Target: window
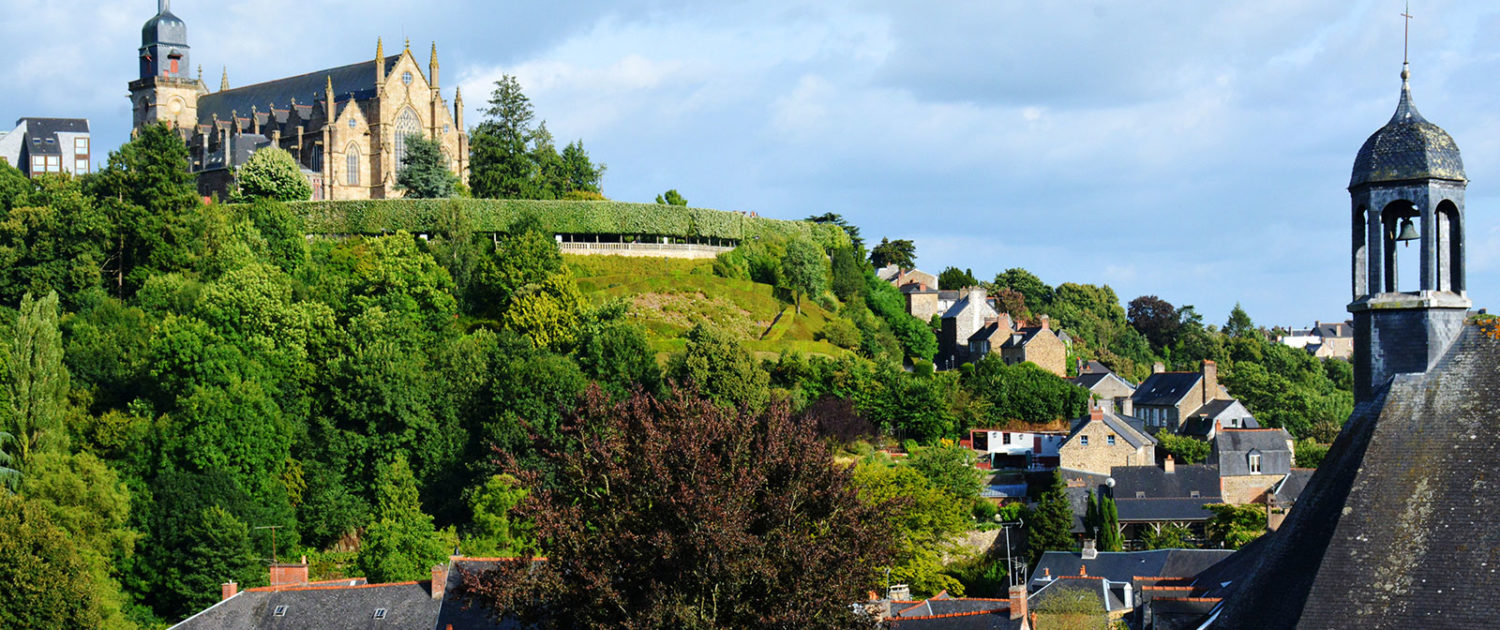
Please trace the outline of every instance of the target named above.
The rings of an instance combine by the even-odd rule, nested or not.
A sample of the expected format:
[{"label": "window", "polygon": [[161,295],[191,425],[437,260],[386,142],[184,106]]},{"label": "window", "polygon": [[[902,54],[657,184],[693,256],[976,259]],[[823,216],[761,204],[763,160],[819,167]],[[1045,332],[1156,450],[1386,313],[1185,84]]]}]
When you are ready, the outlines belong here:
[{"label": "window", "polygon": [[1136,491],[1135,494],[1135,498],[1142,499],[1140,498],[1145,498],[1146,494],[1144,491]]},{"label": "window", "polygon": [[1116,442],[1116,435],[1107,435],[1107,445],[1114,446]]},{"label": "window", "polygon": [[408,71],[403,73],[402,78],[402,82],[406,85],[410,85],[413,81],[413,76],[411,72]]},{"label": "window", "polygon": [[445,134],[449,133],[450,129],[450,127],[448,124],[444,124],[443,129],[443,133]]},{"label": "window", "polygon": [[350,129],[354,129],[357,127],[357,123],[356,119],[350,118],[348,122],[348,125]]},{"label": "window", "polygon": [[360,185],[360,153],[358,147],[351,143],[346,150],[346,185],[355,186]]},{"label": "window", "polygon": [[32,173],[38,173],[45,172],[45,158],[40,156],[32,157],[32,165],[31,169]]},{"label": "window", "polygon": [[420,122],[413,109],[407,108],[397,118],[395,122],[394,138],[396,165],[399,169],[406,155],[406,137],[420,134]]},{"label": "window", "polygon": [[168,73],[173,74],[179,74],[179,57],[175,56],[169,57],[169,69]]},{"label": "window", "polygon": [[1087,435],[1080,435],[1080,444],[1083,446],[1088,446],[1089,441]]},{"label": "window", "polygon": [[1190,494],[1190,498],[1200,498],[1200,491],[1196,490],[1192,490],[1189,494]]},{"label": "window", "polygon": [[273,612],[273,617],[284,617],[287,611],[288,606],[284,605],[277,605]]},{"label": "window", "polygon": [[88,174],[90,166],[88,159],[75,159],[74,174]]},{"label": "window", "polygon": [[374,613],[373,619],[377,620],[381,620],[385,618],[387,609],[383,608],[377,608]]},{"label": "window", "polygon": [[47,156],[46,161],[46,171],[52,173],[61,173],[61,156]]},{"label": "window", "polygon": [[1012,437],[1010,433],[1002,433],[1002,441],[1003,445],[1007,445],[1011,444]]},{"label": "window", "polygon": [[1248,456],[1249,471],[1253,474],[1261,474],[1261,458],[1260,454],[1256,452],[1252,452]]},{"label": "window", "polygon": [[74,154],[84,155],[89,153],[89,138],[85,137],[78,137],[74,139]]}]

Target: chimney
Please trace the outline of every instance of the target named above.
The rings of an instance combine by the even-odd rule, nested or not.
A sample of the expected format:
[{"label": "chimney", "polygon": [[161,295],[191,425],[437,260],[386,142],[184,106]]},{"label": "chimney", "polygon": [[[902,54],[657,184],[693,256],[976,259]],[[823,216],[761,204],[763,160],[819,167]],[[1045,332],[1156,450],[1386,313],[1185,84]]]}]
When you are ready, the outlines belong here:
[{"label": "chimney", "polygon": [[1050,581],[1051,579],[1050,572],[1050,568],[1048,568],[1044,567],[1044,574],[1043,576],[1045,580]]},{"label": "chimney", "polygon": [[1044,314],[1040,316],[1040,325],[1042,329],[1046,330],[1050,330],[1050,317]]},{"label": "chimney", "polygon": [[1081,554],[1081,559],[1088,560],[1096,559],[1098,556],[1096,541],[1092,539],[1084,539]]},{"label": "chimney", "polygon": [[1012,620],[1023,619],[1027,617],[1027,588],[1023,585],[1016,585],[1009,588],[1010,618]]},{"label": "chimney", "polygon": [[1172,455],[1168,454],[1165,458],[1163,464],[1164,472],[1167,474],[1175,474],[1175,461]]},{"label": "chimney", "polygon": [[1163,373],[1165,370],[1165,365],[1161,362],[1154,362],[1152,369],[1153,374],[1159,373]]},{"label": "chimney", "polygon": [[1076,370],[1079,375],[1087,373],[1086,369],[1086,361],[1080,358],[1076,360]]},{"label": "chimney", "polygon": [[221,584],[221,600],[226,600],[235,596],[238,591],[238,586],[236,582],[231,581],[226,583]]},{"label": "chimney", "polygon": [[891,586],[888,592],[888,598],[894,601],[910,601],[910,590],[908,584],[896,584]]},{"label": "chimney", "polygon": [[1120,414],[1127,416],[1133,416],[1133,398],[1129,396],[1125,396],[1120,406]]},{"label": "chimney", "polygon": [[1090,408],[1089,412],[1089,416],[1090,420],[1103,420],[1103,411],[1102,407],[1095,406]]},{"label": "chimney", "polygon": [[1204,360],[1202,367],[1202,378],[1204,390],[1203,395],[1203,400],[1205,404],[1210,401],[1215,400],[1219,398],[1219,390],[1217,378],[1217,367],[1215,362],[1211,360]]},{"label": "chimney", "polygon": [[270,565],[270,586],[275,587],[308,584],[308,565],[304,554],[299,563],[280,563]]},{"label": "chimney", "polygon": [[1216,419],[1214,422],[1213,430],[1213,434],[1211,437],[1217,436],[1222,429],[1222,420]]},{"label": "chimney", "polygon": [[1125,581],[1123,588],[1123,599],[1124,608],[1128,610],[1135,607],[1133,599],[1133,590],[1130,581]]},{"label": "chimney", "polygon": [[432,599],[441,599],[444,597],[449,568],[448,564],[436,564],[431,569],[431,578],[430,591]]},{"label": "chimney", "polygon": [[1080,571],[1079,575],[1083,577],[1087,577],[1086,566],[1087,565],[1080,565]]}]

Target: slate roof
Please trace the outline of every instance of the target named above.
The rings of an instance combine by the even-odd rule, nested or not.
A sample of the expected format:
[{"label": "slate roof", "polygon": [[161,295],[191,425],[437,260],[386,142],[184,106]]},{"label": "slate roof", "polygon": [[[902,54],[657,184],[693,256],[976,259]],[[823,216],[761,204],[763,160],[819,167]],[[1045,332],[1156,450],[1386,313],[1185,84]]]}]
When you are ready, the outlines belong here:
[{"label": "slate roof", "polygon": [[186,27],[183,21],[168,10],[164,10],[145,22],[142,28],[142,42],[144,47],[153,44],[162,44],[187,46]]},{"label": "slate roof", "polygon": [[1182,597],[1178,598],[1154,598],[1146,605],[1151,608],[1152,630],[1196,630],[1221,600],[1217,598],[1191,597]]},{"label": "slate roof", "polygon": [[[327,81],[331,78],[336,101],[363,100],[374,96],[376,88],[373,61],[366,61],[203,95],[198,100],[198,117],[201,124],[208,124],[216,113],[220,120],[229,120],[232,112],[248,117],[253,107],[265,112],[274,103],[277,107],[275,118],[283,124],[290,115],[289,107],[294,97],[301,106],[310,106],[325,99]],[[383,72],[389,74],[402,55],[386,56]]]},{"label": "slate roof", "polygon": [[61,141],[56,134],[60,133],[74,133],[85,134],[89,133],[89,122],[85,119],[55,118],[22,118],[17,121],[17,126],[26,123],[26,146],[29,155],[62,155]]},{"label": "slate roof", "polygon": [[1091,390],[1096,386],[1101,383],[1111,379],[1116,380],[1122,383],[1127,387],[1133,390],[1135,389],[1135,385],[1113,373],[1107,372],[1085,372],[1071,379],[1074,384]]},{"label": "slate roof", "polygon": [[[360,630],[371,628],[426,630],[433,628],[441,602],[431,597],[427,581],[370,585],[317,585],[276,589],[250,589],[219,603],[178,624],[174,629],[256,630],[263,629],[290,630]],[[384,609],[383,619],[377,622],[374,618],[378,609]],[[274,616],[280,606],[286,606],[283,617]]]},{"label": "slate roof", "polygon": [[1427,121],[1417,110],[1412,99],[1406,71],[1403,68],[1403,82],[1397,109],[1388,123],[1370,136],[1358,152],[1353,166],[1349,189],[1368,183],[1401,181],[1431,178],[1467,181],[1459,149],[1450,135],[1438,126]]},{"label": "slate roof", "polygon": [[1010,621],[1008,608],[1002,611],[988,612],[963,613],[935,616],[905,617],[896,617],[886,620],[885,627],[893,629],[910,630],[1013,630],[1020,627],[1019,621]]},{"label": "slate roof", "polygon": [[1352,324],[1346,323],[1319,323],[1314,329],[1312,334],[1326,338],[1351,338],[1354,336]]},{"label": "slate roof", "polygon": [[1175,405],[1197,387],[1202,375],[1198,372],[1162,372],[1153,374],[1138,386],[1132,398],[1135,405]]},{"label": "slate roof", "polygon": [[[1206,504],[1222,503],[1218,468],[1210,465],[1176,465],[1173,473],[1168,473],[1160,466],[1119,466],[1111,468],[1111,476],[1117,481],[1113,492],[1121,522],[1195,521],[1208,519],[1212,514],[1202,506]],[[1197,491],[1200,495],[1193,498],[1192,491]]]},{"label": "slate roof", "polygon": [[[970,295],[966,295],[957,301],[942,315],[942,319],[956,318],[963,314],[971,305]],[[989,306],[987,300],[982,299],[977,306],[989,317],[995,315],[994,309]]]},{"label": "slate roof", "polygon": [[1170,577],[1191,578],[1234,554],[1233,550],[1192,549],[1168,549],[1160,550],[1129,552],[1099,552],[1096,558],[1085,561],[1079,552],[1050,551],[1044,553],[1031,575],[1031,584],[1036,585],[1043,575],[1050,574],[1053,578],[1069,575],[1079,575],[1081,569],[1086,567],[1087,575],[1106,578],[1112,581],[1125,582],[1137,577]]},{"label": "slate roof", "polygon": [[1038,610],[1038,605],[1046,599],[1050,594],[1062,591],[1084,591],[1096,596],[1101,606],[1107,611],[1117,611],[1125,608],[1124,603],[1113,590],[1105,587],[1105,579],[1097,576],[1080,576],[1075,574],[1070,576],[1054,576],[1052,580],[1031,593],[1028,598],[1028,609],[1034,611]]},{"label": "slate roof", "polygon": [[1008,327],[1001,327],[998,321],[987,323],[966,340],[971,343],[977,341],[988,341],[997,336],[1002,338],[1008,344],[1011,332]]},{"label": "slate roof", "polygon": [[1278,506],[1293,506],[1308,484],[1316,469],[1304,468],[1293,468],[1283,479],[1269,489],[1269,493]]},{"label": "slate roof", "polygon": [[1284,474],[1292,468],[1293,454],[1288,443],[1291,437],[1284,429],[1234,429],[1224,428],[1215,435],[1214,446],[1215,460],[1222,476],[1242,476],[1251,474],[1247,457],[1253,450],[1261,456],[1261,474]]},{"label": "slate roof", "polygon": [[1113,373],[1107,366],[1096,360],[1087,360],[1080,370],[1080,374]]},{"label": "slate roof", "polygon": [[[1144,426],[1139,420],[1119,415],[1106,411],[1099,420],[1133,447],[1137,448],[1147,445],[1154,445],[1159,442],[1155,437],[1145,431]],[[1088,426],[1092,420],[1085,418],[1075,422],[1064,443],[1071,442],[1075,436]]]},{"label": "slate roof", "polygon": [[1027,326],[1016,330],[1004,341],[1003,346],[1009,348],[1022,347],[1029,343],[1038,334],[1045,329],[1040,326]]},{"label": "slate roof", "polygon": [[1068,486],[1066,492],[1073,517],[1073,524],[1069,532],[1076,534],[1085,533],[1083,518],[1087,510],[1088,491],[1093,490],[1097,494],[1104,492],[1109,475],[1080,470],[1058,467],[1057,472]]},{"label": "slate roof", "polygon": [[1495,623],[1495,594],[1500,587],[1500,528],[1495,527],[1494,480],[1500,478],[1500,431],[1496,395],[1500,390],[1500,344],[1473,326],[1466,326],[1443,357],[1425,374],[1399,375],[1370,401],[1359,403],[1283,525],[1268,540],[1238,589],[1228,597],[1214,628],[1362,627],[1489,627]]},{"label": "slate roof", "polygon": [[969,598],[953,598],[947,597],[943,595],[926,600],[913,605],[898,609],[894,605],[892,615],[898,617],[912,617],[957,614],[958,613],[992,612],[1000,610],[1009,611],[1009,600],[1003,599]]}]

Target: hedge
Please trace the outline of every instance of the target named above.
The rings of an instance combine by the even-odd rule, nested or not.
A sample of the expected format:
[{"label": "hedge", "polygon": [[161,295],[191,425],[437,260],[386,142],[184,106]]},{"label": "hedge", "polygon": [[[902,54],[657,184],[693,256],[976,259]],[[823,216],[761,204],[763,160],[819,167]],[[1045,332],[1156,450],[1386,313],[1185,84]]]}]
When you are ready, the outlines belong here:
[{"label": "hedge", "polygon": [[525,217],[533,217],[549,232],[571,234],[607,234],[718,238],[742,241],[752,238],[808,238],[827,248],[849,245],[849,239],[843,229],[832,225],[751,217],[739,213],[668,205],[611,201],[554,201],[494,199],[391,199],[380,200],[295,202],[289,205],[303,217],[306,231],[311,234],[378,234],[402,231],[417,233],[433,231],[439,211],[447,207],[456,207],[468,215],[474,230],[481,232],[505,232]]}]

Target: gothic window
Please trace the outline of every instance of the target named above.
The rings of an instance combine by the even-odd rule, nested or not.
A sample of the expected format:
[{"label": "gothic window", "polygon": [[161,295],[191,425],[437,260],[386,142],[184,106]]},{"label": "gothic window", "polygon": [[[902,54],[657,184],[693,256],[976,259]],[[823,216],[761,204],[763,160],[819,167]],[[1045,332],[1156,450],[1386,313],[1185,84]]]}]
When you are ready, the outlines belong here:
[{"label": "gothic window", "polygon": [[403,73],[402,78],[402,82],[406,85],[410,85],[413,81],[413,76],[411,72],[408,71]]},{"label": "gothic window", "polygon": [[346,150],[346,185],[355,186],[359,185],[360,181],[360,153],[358,147],[351,143]]},{"label": "gothic window", "polygon": [[394,136],[396,165],[398,169],[403,162],[406,155],[406,138],[411,135],[420,135],[420,122],[413,109],[407,108],[396,118]]}]

